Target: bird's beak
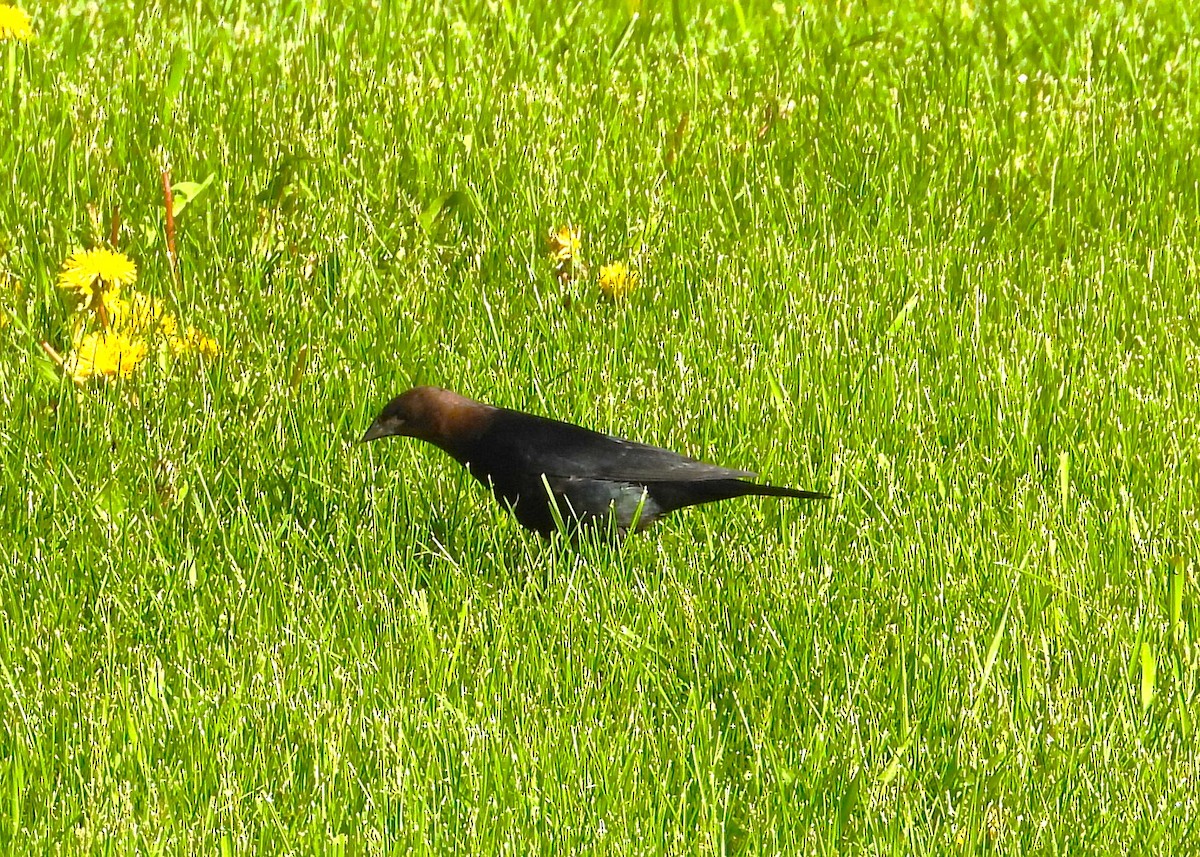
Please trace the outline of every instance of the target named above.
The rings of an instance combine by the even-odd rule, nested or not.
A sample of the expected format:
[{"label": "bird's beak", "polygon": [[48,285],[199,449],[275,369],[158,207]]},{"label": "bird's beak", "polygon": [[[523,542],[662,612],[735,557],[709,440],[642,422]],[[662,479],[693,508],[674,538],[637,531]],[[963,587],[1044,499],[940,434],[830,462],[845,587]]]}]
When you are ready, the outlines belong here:
[{"label": "bird's beak", "polygon": [[388,436],[390,433],[384,425],[380,421],[376,421],[369,427],[362,437],[359,442],[364,443]]}]

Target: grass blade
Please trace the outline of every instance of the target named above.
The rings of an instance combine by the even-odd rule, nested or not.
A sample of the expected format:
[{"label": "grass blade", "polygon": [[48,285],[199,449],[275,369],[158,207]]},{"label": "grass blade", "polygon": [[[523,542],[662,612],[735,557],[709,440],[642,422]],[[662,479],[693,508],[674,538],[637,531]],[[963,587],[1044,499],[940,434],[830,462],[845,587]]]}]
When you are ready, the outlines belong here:
[{"label": "grass blade", "polygon": [[1140,648],[1140,701],[1143,711],[1147,710],[1153,702],[1156,684],[1156,659],[1149,641],[1143,641]]},{"label": "grass blade", "polygon": [[982,672],[974,693],[973,714],[977,712],[982,698],[982,694],[986,687],[995,664],[999,649],[1006,629],[1015,587],[1015,582],[1007,598],[1001,618],[991,640],[985,659]]}]

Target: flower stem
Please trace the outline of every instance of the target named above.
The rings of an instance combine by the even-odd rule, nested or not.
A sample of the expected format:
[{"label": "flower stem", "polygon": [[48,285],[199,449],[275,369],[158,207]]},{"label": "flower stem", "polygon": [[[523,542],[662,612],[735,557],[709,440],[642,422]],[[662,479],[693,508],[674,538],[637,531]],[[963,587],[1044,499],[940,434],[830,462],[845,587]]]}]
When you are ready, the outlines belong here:
[{"label": "flower stem", "polygon": [[169,168],[164,167],[161,172],[165,213],[165,233],[169,263],[173,280],[178,284],[178,261],[176,245],[175,225],[173,199]]},{"label": "flower stem", "polygon": [[11,107],[15,111],[17,107],[15,84],[16,72],[16,42],[11,40],[8,46],[7,69],[7,78],[8,90]]}]

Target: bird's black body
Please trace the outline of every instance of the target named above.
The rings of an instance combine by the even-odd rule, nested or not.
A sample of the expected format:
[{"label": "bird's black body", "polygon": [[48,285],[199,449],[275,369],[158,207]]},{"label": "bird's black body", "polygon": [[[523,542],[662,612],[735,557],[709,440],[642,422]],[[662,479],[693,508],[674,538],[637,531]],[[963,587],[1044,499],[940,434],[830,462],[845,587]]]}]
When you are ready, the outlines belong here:
[{"label": "bird's black body", "polygon": [[524,527],[547,536],[557,528],[549,497],[553,496],[560,518],[567,523],[611,522],[617,531],[642,530],[675,509],[746,495],[778,496],[805,499],[827,499],[827,494],[746,482],[756,474],[705,463],[661,448],[620,439],[572,424],[508,409],[491,407],[435,388],[417,388],[390,402],[368,431],[364,441],[392,434],[410,434],[438,445],[462,464],[503,503]]},{"label": "bird's black body", "polygon": [[453,455],[482,483],[492,489],[498,500],[510,506],[518,521],[527,528],[548,535],[556,526],[548,498],[547,485],[553,493],[563,520],[607,520],[611,510],[617,529],[625,530],[635,523],[640,531],[671,511],[687,506],[750,494],[805,497],[818,495],[743,482],[755,474],[703,463],[670,451],[605,435],[576,425],[506,409],[497,409],[490,427],[466,449]]}]

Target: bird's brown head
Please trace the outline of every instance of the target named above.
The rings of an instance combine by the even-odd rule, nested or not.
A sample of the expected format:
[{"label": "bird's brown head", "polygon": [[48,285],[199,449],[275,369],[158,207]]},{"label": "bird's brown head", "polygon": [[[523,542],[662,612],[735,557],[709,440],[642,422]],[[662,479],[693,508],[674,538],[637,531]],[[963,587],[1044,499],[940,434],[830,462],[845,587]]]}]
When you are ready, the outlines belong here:
[{"label": "bird's brown head", "polygon": [[487,426],[493,408],[447,390],[435,387],[421,386],[409,390],[391,400],[378,415],[361,439],[365,442],[391,436],[403,436],[414,437],[436,445],[452,453],[479,435]]}]

